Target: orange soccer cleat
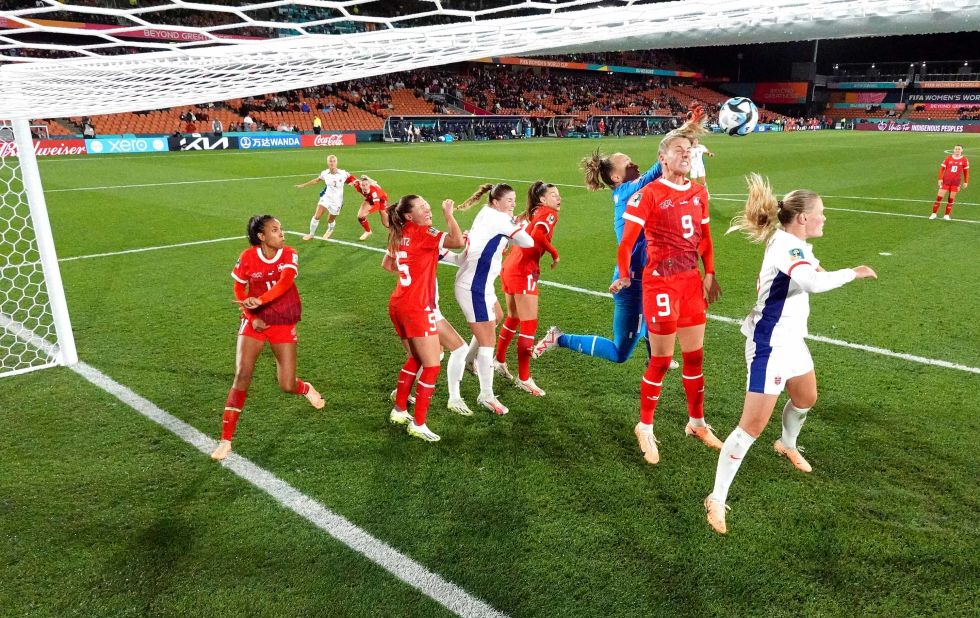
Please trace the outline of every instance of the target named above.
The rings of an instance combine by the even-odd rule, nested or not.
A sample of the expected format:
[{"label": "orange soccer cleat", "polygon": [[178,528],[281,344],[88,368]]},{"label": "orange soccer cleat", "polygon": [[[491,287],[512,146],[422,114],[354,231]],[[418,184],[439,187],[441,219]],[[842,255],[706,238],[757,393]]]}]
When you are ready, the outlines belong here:
[{"label": "orange soccer cleat", "polygon": [[685,434],[694,437],[701,441],[709,447],[720,451],[724,443],[719,440],[713,432],[713,428],[709,425],[699,426],[694,426],[689,422],[685,427]]},{"label": "orange soccer cleat", "polygon": [[643,453],[645,461],[650,464],[655,464],[659,463],[660,457],[656,439],[652,431],[643,428],[642,423],[638,423],[634,428],[634,432],[638,440],[640,448]]},{"label": "orange soccer cleat", "polygon": [[721,502],[708,495],[704,501],[704,506],[709,525],[719,534],[727,534],[726,513],[731,509],[728,505]]},{"label": "orange soccer cleat", "polygon": [[806,473],[812,472],[812,467],[801,454],[801,448],[799,447],[792,449],[785,447],[780,438],[773,443],[774,450],[780,455],[784,456],[799,470]]}]

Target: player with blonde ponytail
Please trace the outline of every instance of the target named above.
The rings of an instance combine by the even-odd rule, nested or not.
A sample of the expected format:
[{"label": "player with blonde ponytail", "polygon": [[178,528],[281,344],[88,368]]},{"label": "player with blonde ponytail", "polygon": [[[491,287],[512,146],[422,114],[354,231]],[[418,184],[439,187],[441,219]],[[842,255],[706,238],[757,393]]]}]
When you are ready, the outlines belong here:
[{"label": "player with blonde ponytail", "polygon": [[717,533],[726,534],[726,501],[730,486],[749,448],[762,432],[771,417],[780,393],[786,389],[790,397],[782,411],[782,436],[774,442],[775,452],[788,458],[802,473],[812,471],[796,442],[806,415],[817,399],[817,387],[813,362],[804,340],[809,312],[809,294],[830,291],[856,279],[878,277],[870,267],[861,266],[828,272],[821,268],[807,239],[821,237],[826,219],[822,199],[814,191],[799,189],[788,193],[781,200],[776,198],[768,181],[754,172],[747,177],[748,197],[743,212],[735,218],[729,231],[742,231],[755,243],[767,242],[759,278],[757,303],[742,324],[742,333],[747,337],[745,350],[748,378],[742,415],[738,426],[724,441],[717,466],[714,489],[704,502],[709,524]]}]

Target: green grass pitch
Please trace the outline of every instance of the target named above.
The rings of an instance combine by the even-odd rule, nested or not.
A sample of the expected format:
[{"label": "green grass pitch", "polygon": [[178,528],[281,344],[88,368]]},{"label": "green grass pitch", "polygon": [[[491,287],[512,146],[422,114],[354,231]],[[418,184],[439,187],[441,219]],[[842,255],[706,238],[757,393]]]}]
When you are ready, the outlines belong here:
[{"label": "green grass pitch", "polygon": [[[299,252],[304,318],[300,326],[299,375],[313,382],[329,402],[324,412],[277,391],[271,353],[262,356],[235,441],[236,451],[500,611],[513,616],[976,615],[980,548],[977,437],[980,433],[980,374],[811,341],[821,395],[799,439],[816,470],[804,476],[771,451],[779,423],[775,418],[747,458],[731,490],[728,537],[710,532],[700,503],[712,486],[717,454],[683,435],[686,405],[678,374],[668,374],[655,425],[663,459],[657,467],[644,465],[633,436],[644,353],[621,366],[559,350],[533,363],[531,372],[548,395],[540,400],[496,382],[510,415],[463,418],[445,412],[445,372],[441,375],[428,424],[444,438],[432,446],[387,424],[388,399],[403,355],[386,313],[394,280],[373,250],[288,236]],[[0,614],[14,616],[440,616],[449,612],[66,368],[55,368],[0,380]],[[721,300],[710,309],[714,315],[741,319],[753,302],[762,248],[723,231],[740,206],[747,171],[763,172],[779,192],[806,186],[824,195],[829,221],[814,250],[828,270],[868,263],[881,277],[812,297],[811,333],[973,368],[980,366],[977,291],[980,287],[980,187],[961,191],[953,222],[928,221],[938,164],[958,139],[973,158],[980,158],[980,138],[826,132],[707,138],[717,157],[706,159]],[[80,358],[196,428],[215,437],[232,377],[237,320],[229,276],[243,239],[66,261],[61,266]],[[40,163],[58,254],[64,258],[241,236],[251,214],[271,212],[290,230],[305,232],[317,192],[292,187],[325,168],[325,151],[295,150],[44,159]],[[586,290],[605,291],[614,261],[610,195],[584,191],[576,162],[592,148],[627,152],[643,166],[654,162],[657,139],[623,139],[363,146],[335,150],[343,169],[376,177],[392,197],[418,192],[435,205],[444,197],[462,200],[483,180],[512,182],[521,198],[533,179],[558,183],[564,198],[555,239],[562,263],[542,278]],[[723,439],[738,421],[744,388],[743,338],[733,324],[709,320],[706,338],[707,418]],[[552,323],[570,332],[610,335],[612,301],[556,287],[542,287],[539,335]],[[334,238],[357,243],[356,195],[349,189]],[[453,269],[439,272],[445,316],[462,332],[466,326],[451,294]],[[374,214],[375,234],[365,245],[380,248],[386,239]],[[467,374],[462,392],[472,403],[476,380]],[[460,216],[464,230],[476,211]]]}]

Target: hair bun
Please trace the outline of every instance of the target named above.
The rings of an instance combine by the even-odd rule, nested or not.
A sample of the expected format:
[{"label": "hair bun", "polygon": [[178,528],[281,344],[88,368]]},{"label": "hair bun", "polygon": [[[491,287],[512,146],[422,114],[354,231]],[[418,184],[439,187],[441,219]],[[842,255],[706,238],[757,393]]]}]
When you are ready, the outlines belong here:
[{"label": "hair bun", "polygon": [[778,208],[782,209],[784,207],[784,203],[783,200],[778,200],[777,203]]}]

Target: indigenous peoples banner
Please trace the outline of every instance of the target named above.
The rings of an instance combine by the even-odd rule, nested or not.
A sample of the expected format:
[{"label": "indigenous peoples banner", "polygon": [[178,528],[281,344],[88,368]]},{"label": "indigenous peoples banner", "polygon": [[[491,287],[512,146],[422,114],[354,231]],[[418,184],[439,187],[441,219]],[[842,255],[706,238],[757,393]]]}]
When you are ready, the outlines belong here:
[{"label": "indigenous peoples banner", "polygon": [[884,121],[876,123],[857,123],[854,130],[886,132],[944,133],[980,133],[980,124],[956,123],[946,123],[932,124],[909,122],[902,123],[891,121]]}]

